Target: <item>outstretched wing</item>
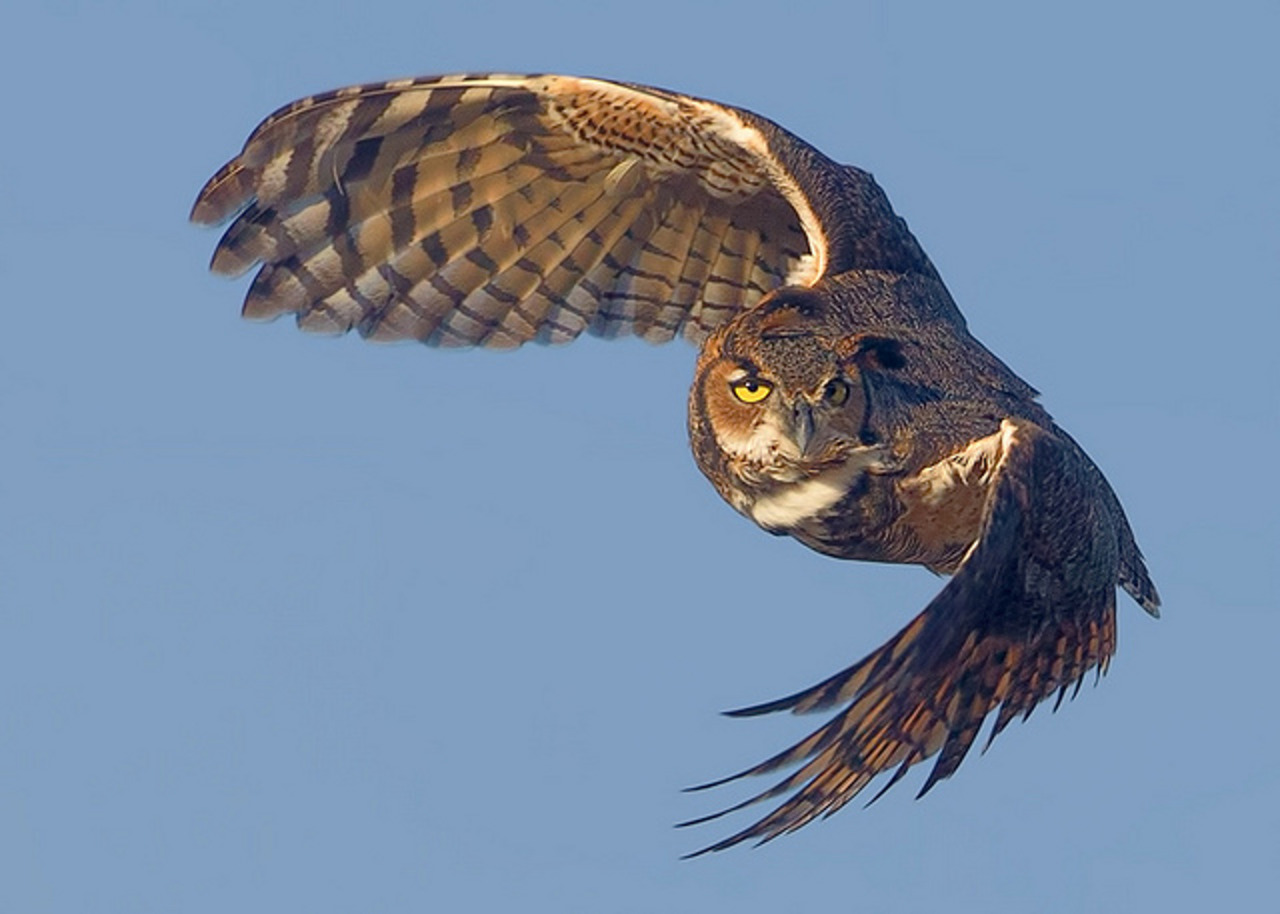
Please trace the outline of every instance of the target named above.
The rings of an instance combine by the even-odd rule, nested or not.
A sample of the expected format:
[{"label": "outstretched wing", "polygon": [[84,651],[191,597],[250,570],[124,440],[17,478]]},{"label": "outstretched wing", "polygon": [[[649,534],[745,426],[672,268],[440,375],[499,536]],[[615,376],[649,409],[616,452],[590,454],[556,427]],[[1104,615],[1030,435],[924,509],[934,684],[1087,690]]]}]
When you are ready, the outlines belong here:
[{"label": "outstretched wing", "polygon": [[1005,420],[1001,429],[1001,453],[993,468],[980,534],[955,575],[926,609],[885,645],[850,668],[809,689],[783,699],[730,713],[742,717],[780,710],[802,713],[846,706],[833,720],[785,751],[741,773],[694,789],[702,789],[803,762],[800,768],[775,786],[729,809],[684,824],[706,822],[765,799],[792,795],[760,821],[696,853],[720,850],[747,840],[767,841],[840,809],[881,773],[895,769],[876,798],[920,761],[939,755],[919,795],[955,771],[971,747],[988,712],[999,709],[987,744],[1017,716],[1028,717],[1037,704],[1057,692],[1058,704],[1070,688],[1074,696],[1089,669],[1103,674],[1115,649],[1115,589],[1121,584],[1153,615],[1159,601],[1139,557],[1126,553],[1127,527],[1104,480],[1075,443],[1028,422]]},{"label": "outstretched wing", "polygon": [[211,269],[234,276],[261,264],[244,303],[245,316],[266,319],[291,311],[304,329],[341,333],[353,328],[374,339],[416,339],[432,345],[510,347],[529,341],[564,342],[585,331],[609,337],[633,333],[656,343],[680,335],[699,341],[734,314],[783,284],[809,285],[826,272],[857,266],[932,269],[869,175],[837,165],[772,123],[745,111],[656,89],[562,76],[465,75],[401,80],[348,88],[300,100],[270,115],[252,134],[241,153],[210,178],[194,204],[192,221],[214,224],[236,216],[219,243]]}]

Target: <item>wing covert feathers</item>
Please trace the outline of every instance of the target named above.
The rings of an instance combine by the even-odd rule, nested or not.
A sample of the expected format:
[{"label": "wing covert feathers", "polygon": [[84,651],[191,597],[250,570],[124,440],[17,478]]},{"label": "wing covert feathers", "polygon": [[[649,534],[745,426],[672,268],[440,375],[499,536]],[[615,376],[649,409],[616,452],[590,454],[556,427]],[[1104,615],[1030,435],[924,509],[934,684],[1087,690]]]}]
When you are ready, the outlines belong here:
[{"label": "wing covert feathers", "polygon": [[1025,422],[1004,421],[1004,447],[984,513],[981,536],[955,575],[924,611],[882,647],[854,665],[811,688],[779,700],[729,713],[735,717],[784,710],[800,713],[842,708],[833,719],[783,752],[733,776],[691,789],[702,789],[796,765],[801,766],[777,784],[725,810],[683,824],[706,822],[764,800],[788,797],[759,821],[694,854],[721,850],[745,841],[766,842],[840,809],[880,774],[892,771],[872,802],[918,763],[937,756],[918,797],[956,770],[973,744],[988,713],[997,712],[987,745],[1016,717],[1027,718],[1040,702],[1056,694],[1055,710],[1069,691],[1074,696],[1088,671],[1104,674],[1116,645],[1115,597],[1122,553],[1106,495],[1096,485],[1093,465],[1074,443]]},{"label": "wing covert feathers", "polygon": [[253,132],[241,153],[210,178],[193,207],[191,219],[211,225],[235,217],[219,243],[210,268],[231,276],[259,267],[243,306],[246,317],[267,319],[292,311],[304,329],[335,333],[354,329],[374,339],[417,339],[432,345],[510,347],[532,340],[563,343],[585,331],[606,337],[634,333],[655,342],[681,335],[696,340],[776,287],[814,282],[826,267],[826,234],[798,178],[782,165],[766,134],[785,136],[766,121],[725,106],[657,90],[561,76],[466,75],[402,80],[347,88],[303,99],[274,112]]}]

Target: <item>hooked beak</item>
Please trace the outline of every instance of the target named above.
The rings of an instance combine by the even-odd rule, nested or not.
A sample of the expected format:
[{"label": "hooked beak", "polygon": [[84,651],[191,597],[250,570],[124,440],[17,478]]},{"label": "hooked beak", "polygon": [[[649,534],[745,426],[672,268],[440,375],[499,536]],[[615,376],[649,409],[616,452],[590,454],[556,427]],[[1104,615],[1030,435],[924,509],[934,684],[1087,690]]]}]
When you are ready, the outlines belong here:
[{"label": "hooked beak", "polygon": [[792,432],[794,440],[802,456],[806,454],[808,446],[813,437],[814,431],[814,421],[811,403],[802,397],[798,397],[792,409]]}]

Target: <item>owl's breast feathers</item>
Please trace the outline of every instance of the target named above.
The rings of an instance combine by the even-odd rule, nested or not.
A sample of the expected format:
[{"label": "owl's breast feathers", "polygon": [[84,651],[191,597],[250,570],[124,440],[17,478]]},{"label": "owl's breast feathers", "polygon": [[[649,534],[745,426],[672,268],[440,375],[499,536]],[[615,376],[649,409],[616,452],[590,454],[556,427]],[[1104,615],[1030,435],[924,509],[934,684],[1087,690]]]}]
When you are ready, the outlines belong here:
[{"label": "owl's breast feathers", "polygon": [[[905,460],[896,465],[884,458],[869,469],[851,466],[831,473],[850,481],[840,495],[806,514],[795,511],[786,525],[763,523],[758,502],[750,512],[754,519],[774,532],[790,534],[815,549],[837,557],[881,562],[922,564],[939,573],[952,573],[980,535],[984,509],[1013,427],[1007,420],[996,432],[971,440],[941,459],[913,469]],[[772,500],[788,501],[786,493],[778,493]]]}]

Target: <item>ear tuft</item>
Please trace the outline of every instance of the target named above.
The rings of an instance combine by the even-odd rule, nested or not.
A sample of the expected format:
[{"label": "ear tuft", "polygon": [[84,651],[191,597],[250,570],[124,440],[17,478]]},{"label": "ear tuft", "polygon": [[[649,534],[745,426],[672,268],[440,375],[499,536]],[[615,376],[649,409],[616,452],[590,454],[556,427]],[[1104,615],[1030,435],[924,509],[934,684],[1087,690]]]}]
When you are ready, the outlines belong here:
[{"label": "ear tuft", "polygon": [[859,335],[849,340],[847,357],[863,367],[872,367],[889,370],[899,370],[906,366],[906,359],[902,351],[900,342],[892,338],[869,335]]},{"label": "ear tuft", "polygon": [[788,289],[779,292],[758,307],[759,333],[763,339],[782,338],[809,335],[815,331],[815,322],[824,312],[824,300],[818,295],[808,290]]}]

